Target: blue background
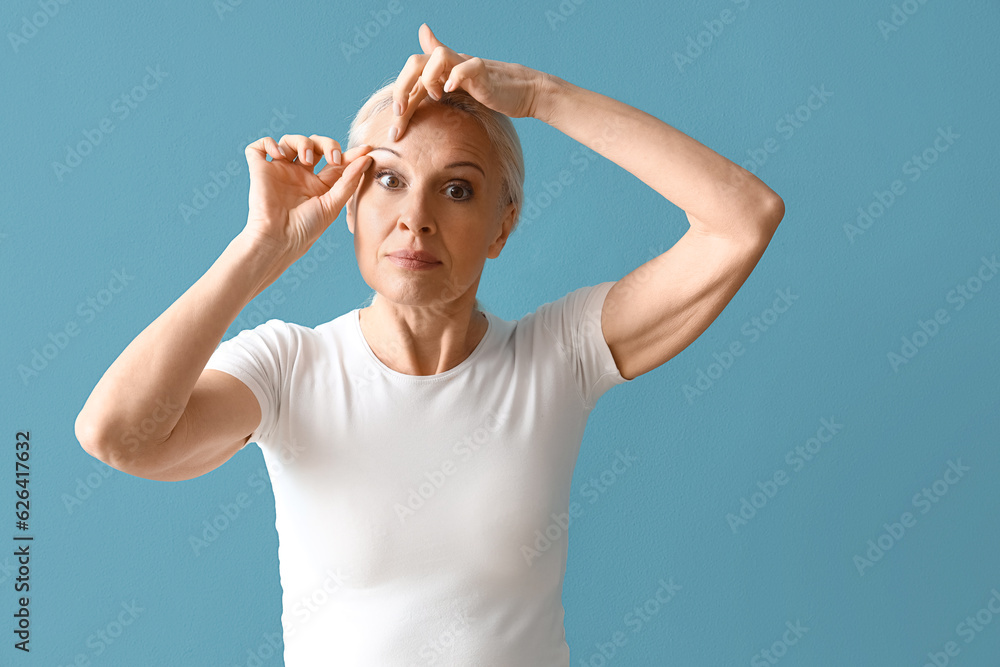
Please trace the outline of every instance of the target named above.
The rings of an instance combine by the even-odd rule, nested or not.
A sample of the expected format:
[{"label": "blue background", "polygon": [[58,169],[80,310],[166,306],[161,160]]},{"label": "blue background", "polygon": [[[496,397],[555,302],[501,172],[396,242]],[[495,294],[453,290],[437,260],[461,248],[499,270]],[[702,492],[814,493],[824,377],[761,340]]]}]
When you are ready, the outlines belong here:
[{"label": "blue background", "polygon": [[[764,665],[764,648],[788,665],[922,665],[953,640],[956,665],[996,665],[1000,653],[1000,619],[981,611],[981,632],[960,629],[1000,588],[998,408],[1000,279],[985,281],[960,310],[947,296],[999,252],[997,2],[653,3],[550,2],[399,2],[402,9],[354,55],[341,50],[388,2],[213,4],[68,3],[34,31],[23,24],[43,10],[37,1],[13,0],[2,9],[5,157],[0,162],[4,207],[0,236],[4,299],[0,506],[0,599],[3,664],[70,665],[81,653],[94,665],[279,665],[280,655],[268,656],[266,636],[281,629],[273,495],[248,481],[265,467],[256,445],[204,477],[175,484],[144,480],[110,469],[81,450],[73,422],[94,385],[127,344],[204,273],[246,222],[248,179],[243,147],[264,134],[319,133],[345,141],[349,121],[364,99],[416,52],[421,21],[456,51],[527,65],[639,107],[754,172],[785,199],[785,219],[750,279],[706,332],[666,365],[604,395],[591,417],[574,477],[573,499],[585,507],[572,526],[564,599],[572,665],[603,665],[599,646],[621,630],[626,638],[607,665]],[[516,118],[526,160],[525,197],[538,207],[486,270],[478,296],[490,311],[513,320],[576,288],[621,277],[671,246],[689,228],[683,212],[606,158],[597,159],[555,198],[541,196],[582,146],[539,120]],[[338,245],[276,306],[267,290],[237,319],[226,338],[269,317],[315,326],[361,305],[367,298],[343,215],[325,233]],[[31,656],[13,650],[14,438],[31,430]],[[196,556],[188,540],[243,491],[252,502],[211,545]],[[888,357],[941,308],[950,316],[908,362],[893,368]],[[580,491],[627,449],[639,459],[593,502]],[[824,417],[844,427],[799,469],[785,455],[815,436]],[[80,330],[36,376],[18,372],[72,320]],[[106,117],[114,127],[68,174],[53,168]],[[845,229],[896,180],[906,188],[860,235]],[[905,165],[949,128],[958,138],[915,180]],[[661,579],[682,587],[637,630],[625,616],[655,596]],[[950,460],[969,468],[934,504],[914,505],[913,497],[942,478]],[[134,622],[100,652],[93,639],[132,600],[141,610]],[[142,82],[149,66],[167,74],[125,118],[116,99]],[[186,220],[181,211],[232,160],[239,173]],[[107,287],[115,269],[134,277],[98,314],[81,305]],[[786,288],[799,298],[764,331],[753,324]],[[855,564],[879,537],[892,546],[868,568]],[[917,522],[895,540],[883,528],[909,510]],[[746,350],[726,368],[711,366],[735,340]],[[752,495],[780,470],[787,475],[771,497]],[[761,505],[745,523],[732,523],[744,498]],[[792,646],[783,645],[787,622],[809,628]],[[805,107],[814,86],[833,93],[820,105]],[[700,372],[715,375],[710,388],[693,395]],[[903,5],[899,30],[880,30]],[[727,8],[733,21],[706,32]],[[800,113],[794,133],[780,119]]]}]

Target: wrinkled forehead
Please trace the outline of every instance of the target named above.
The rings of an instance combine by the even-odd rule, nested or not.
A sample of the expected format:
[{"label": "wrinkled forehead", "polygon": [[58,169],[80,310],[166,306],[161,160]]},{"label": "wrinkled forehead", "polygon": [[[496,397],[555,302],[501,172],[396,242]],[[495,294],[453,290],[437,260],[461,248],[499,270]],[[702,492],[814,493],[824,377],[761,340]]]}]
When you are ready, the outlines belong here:
[{"label": "wrinkled forehead", "polygon": [[[387,131],[394,121],[391,106],[381,111],[372,119],[362,143],[393,148],[405,158],[410,154],[430,155],[436,154],[448,159],[473,160],[481,164],[486,173],[490,173],[489,166],[494,163],[492,148],[485,130],[472,116],[455,108],[425,98],[408,122],[402,139],[388,142]],[[389,157],[390,153],[376,150],[371,157]]]}]

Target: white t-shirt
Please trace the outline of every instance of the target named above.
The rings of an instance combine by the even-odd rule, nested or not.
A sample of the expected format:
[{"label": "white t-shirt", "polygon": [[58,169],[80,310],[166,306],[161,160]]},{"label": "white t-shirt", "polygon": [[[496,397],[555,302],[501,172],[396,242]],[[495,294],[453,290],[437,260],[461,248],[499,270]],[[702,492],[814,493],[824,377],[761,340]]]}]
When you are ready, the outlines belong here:
[{"label": "white t-shirt", "polygon": [[285,664],[289,667],[409,667],[431,665],[494,667],[570,665],[561,594],[567,558],[567,520],[572,476],[587,419],[598,398],[611,387],[628,381],[620,375],[601,330],[601,308],[613,281],[578,289],[512,322],[487,313],[489,329],[471,355],[451,370],[428,376],[407,375],[388,368],[374,354],[361,333],[358,308],[314,328],[273,319],[222,342],[206,365],[242,379],[259,400],[263,418],[247,442],[257,442],[267,465],[275,499]]}]

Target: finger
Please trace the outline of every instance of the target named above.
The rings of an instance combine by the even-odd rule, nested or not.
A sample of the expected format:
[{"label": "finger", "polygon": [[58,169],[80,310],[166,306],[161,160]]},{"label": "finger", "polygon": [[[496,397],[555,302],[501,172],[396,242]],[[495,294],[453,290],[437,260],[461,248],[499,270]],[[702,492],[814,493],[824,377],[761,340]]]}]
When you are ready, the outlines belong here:
[{"label": "finger", "polygon": [[418,31],[418,36],[421,47],[425,54],[430,54],[437,46],[445,46],[441,41],[437,39],[427,23],[422,23]]},{"label": "finger", "polygon": [[452,57],[452,51],[446,47],[442,46],[434,49],[420,76],[420,80],[432,99],[437,100],[444,94],[443,85],[452,67],[458,64],[457,59]]},{"label": "finger", "polygon": [[350,162],[341,175],[328,191],[319,197],[320,204],[324,213],[324,219],[331,220],[336,219],[346,202],[354,192],[364,172],[374,161],[370,155],[363,155],[357,159]]},{"label": "finger", "polygon": [[368,144],[361,144],[342,153],[342,161],[339,165],[329,162],[317,175],[323,182],[332,185],[336,179],[341,177],[343,172],[350,164],[369,152],[373,147]]},{"label": "finger", "polygon": [[[443,86],[444,91],[449,92],[480,75],[485,69],[485,63],[480,57],[474,57],[455,66],[451,69],[447,82]],[[467,90],[468,86],[463,86]]]},{"label": "finger", "polygon": [[365,154],[373,148],[370,144],[359,144],[343,153],[343,164],[346,165],[361,155]]},{"label": "finger", "polygon": [[328,164],[339,164],[342,158],[341,147],[337,141],[329,137],[314,134],[309,137],[310,139],[318,149],[318,153],[325,157]]},{"label": "finger", "polygon": [[268,154],[274,159],[286,159],[286,154],[282,153],[281,149],[274,139],[269,137],[263,137],[249,144],[245,149],[245,154],[249,165],[267,161]]},{"label": "finger", "polygon": [[[427,92],[420,80],[418,80],[410,96],[408,104],[402,115],[391,122],[387,139],[388,142],[397,141],[401,138],[407,127],[410,120],[418,107],[421,100],[427,96]],[[397,130],[393,135],[393,129]]]},{"label": "finger", "polygon": [[426,62],[430,56],[422,54],[412,54],[407,60],[393,87],[393,103],[394,115],[398,116],[405,112],[410,103],[410,99]]},{"label": "finger", "polygon": [[303,135],[284,135],[279,141],[279,146],[285,147],[288,154],[292,155],[292,161],[297,162],[306,166],[315,166],[316,162],[315,151],[316,147],[311,139]]}]

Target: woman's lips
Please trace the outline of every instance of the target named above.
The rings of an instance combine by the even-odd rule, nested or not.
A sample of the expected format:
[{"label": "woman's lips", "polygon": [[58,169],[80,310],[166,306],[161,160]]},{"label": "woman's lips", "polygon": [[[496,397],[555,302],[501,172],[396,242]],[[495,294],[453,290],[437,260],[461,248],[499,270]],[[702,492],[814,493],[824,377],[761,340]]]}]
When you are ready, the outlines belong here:
[{"label": "woman's lips", "polygon": [[410,258],[393,255],[389,255],[388,259],[398,266],[405,268],[416,270],[422,270],[431,269],[441,264],[440,262],[426,262]]}]

